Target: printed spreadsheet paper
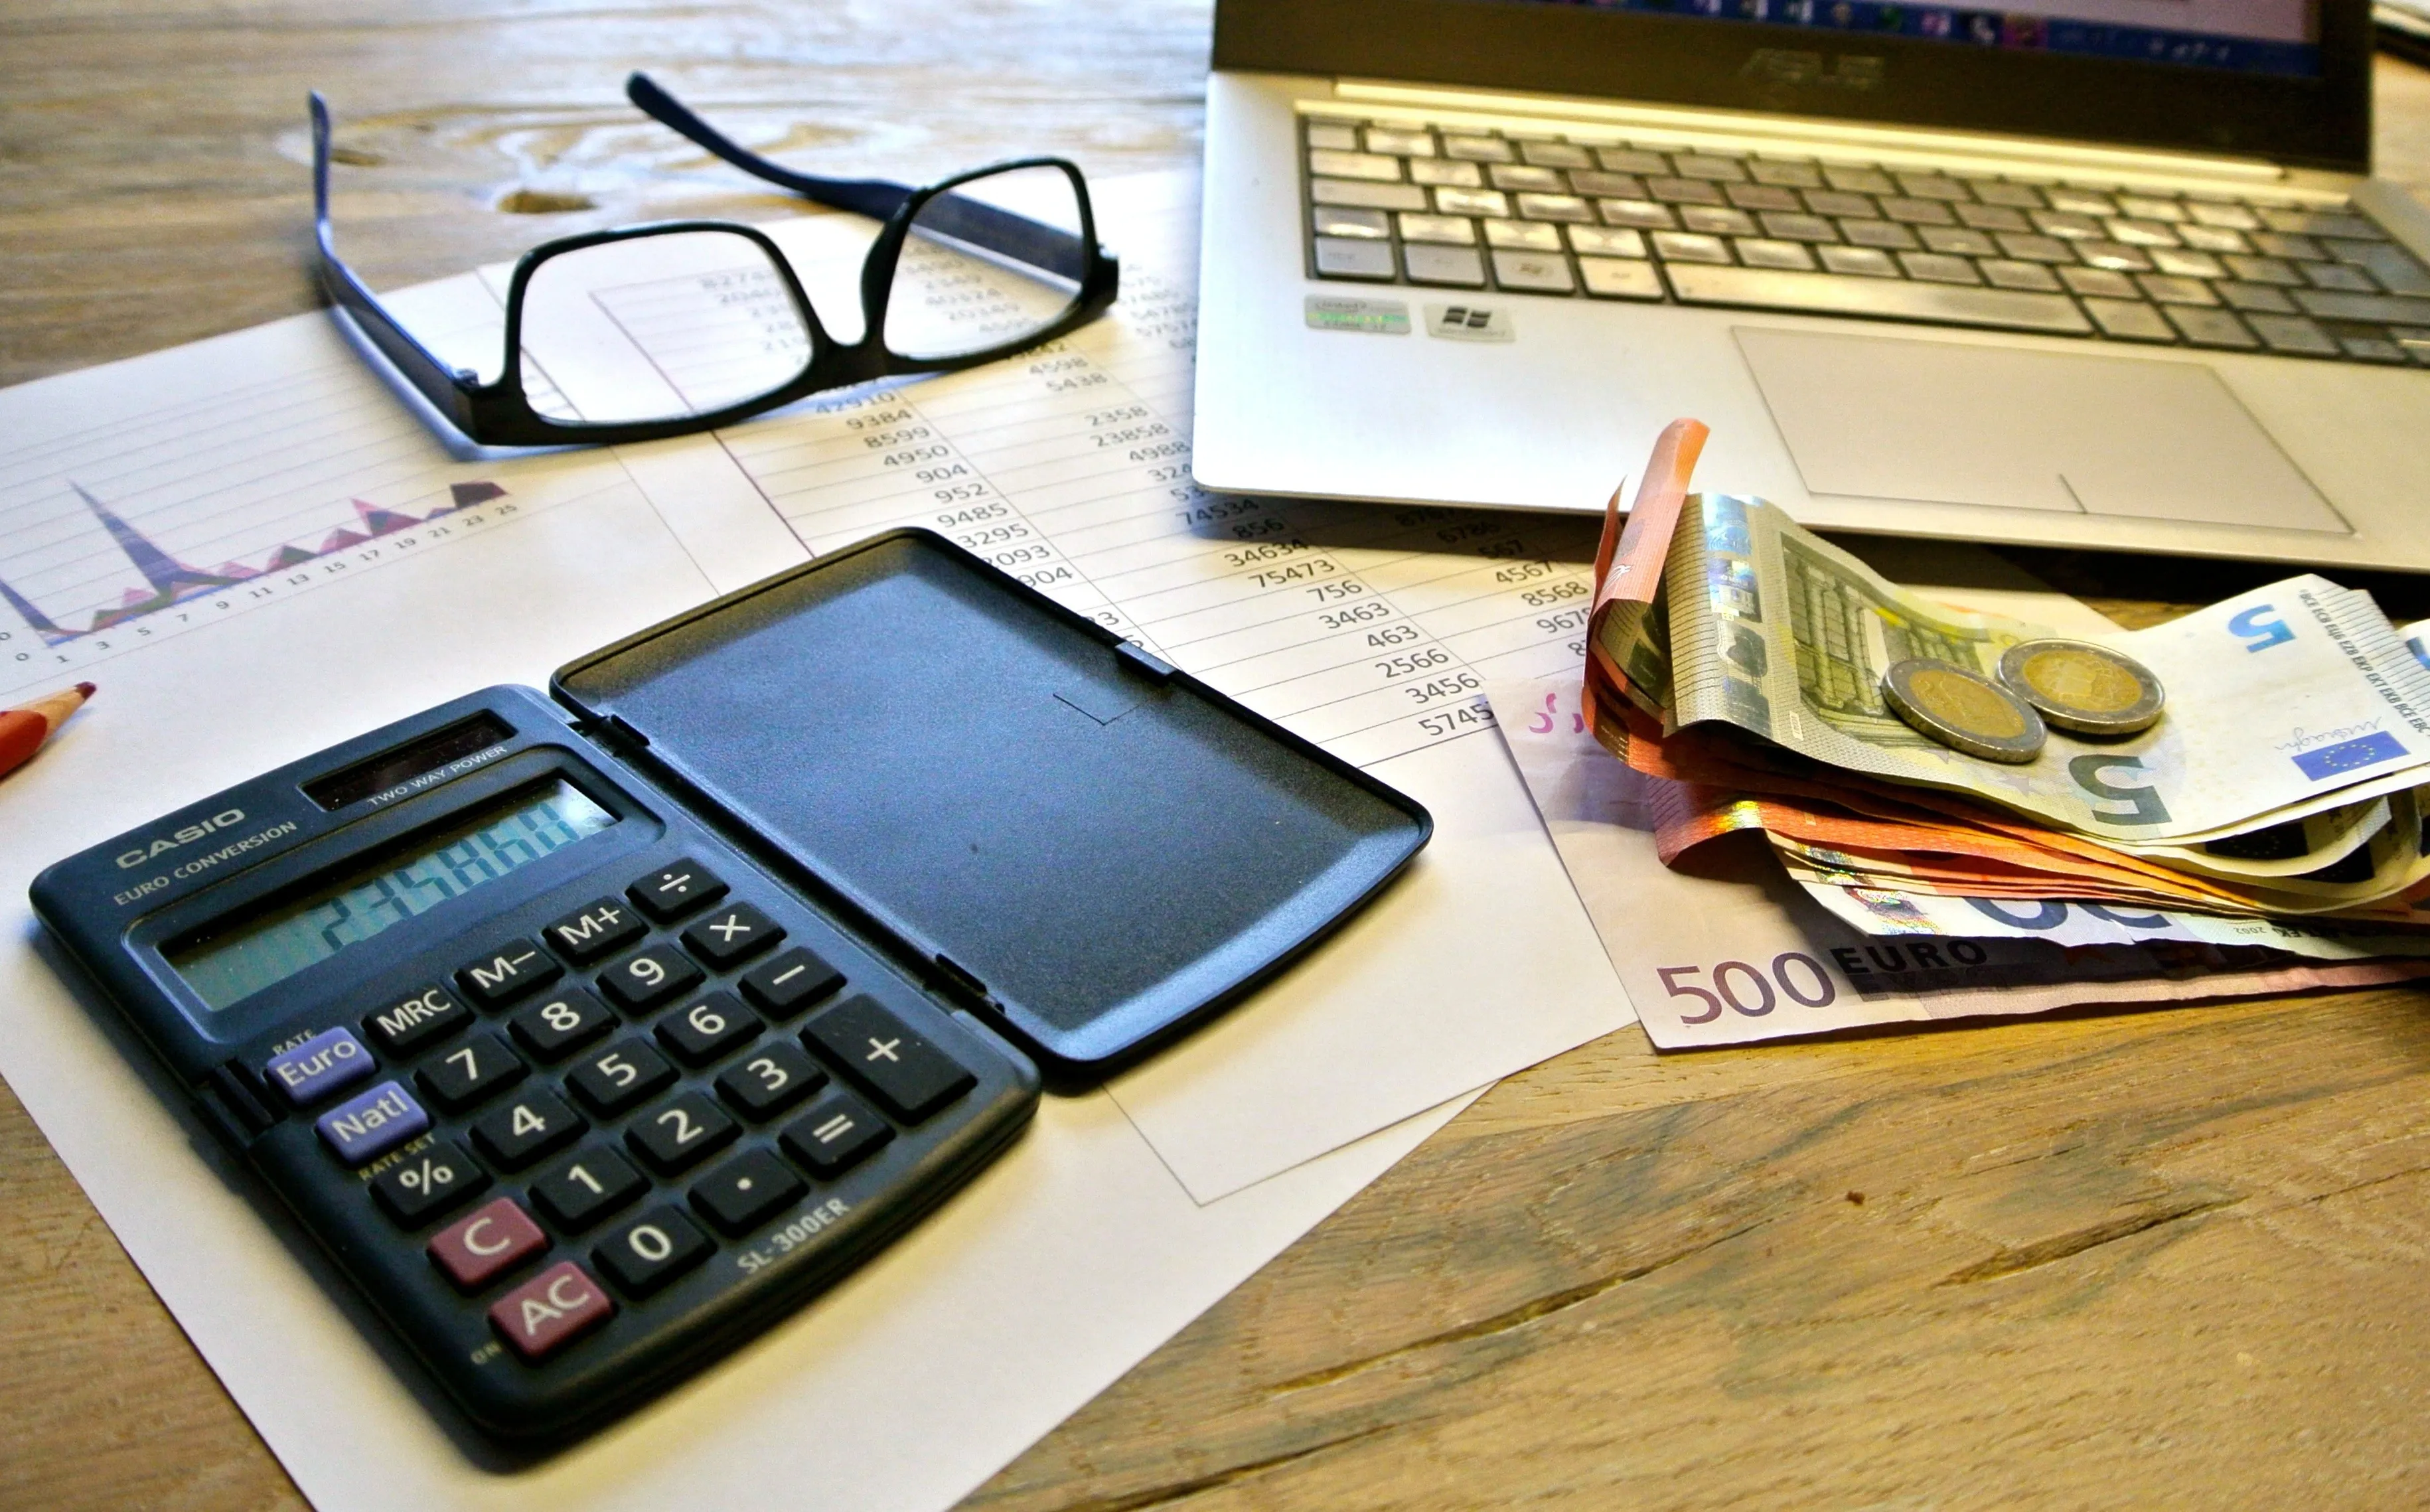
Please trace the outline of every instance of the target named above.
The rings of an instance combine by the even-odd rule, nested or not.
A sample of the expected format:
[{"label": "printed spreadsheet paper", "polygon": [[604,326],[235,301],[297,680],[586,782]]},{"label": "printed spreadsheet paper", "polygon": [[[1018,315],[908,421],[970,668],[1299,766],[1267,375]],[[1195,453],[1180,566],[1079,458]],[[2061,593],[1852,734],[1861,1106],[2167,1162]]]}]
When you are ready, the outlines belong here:
[{"label": "printed spreadsheet paper", "polygon": [[[653,446],[503,460],[443,452],[320,318],[303,318],[0,394],[0,700],[92,675],[106,690],[8,789],[0,853],[0,1069],[306,1492],[326,1506],[728,1504],[769,1484],[827,1488],[854,1506],[938,1506],[979,1482],[1440,1125],[1456,1094],[1627,1021],[1627,1006],[1476,702],[1483,677],[1574,652],[1583,573],[1506,522],[1429,511],[1395,515],[1207,499],[1187,487],[1188,261],[1158,280],[1156,245],[1188,246],[1187,190],[1167,180],[1109,198],[1137,302],[1037,359]],[[271,766],[492,681],[541,682],[558,662],[820,550],[893,522],[931,523],[1416,793],[1436,808],[1442,837],[1385,903],[1271,990],[1103,1096],[1050,1100],[1038,1129],[966,1193],[854,1281],[632,1421],[538,1467],[504,1467],[444,1437],[383,1331],[179,1109],[183,1101],[105,1009],[75,1000],[21,902],[40,865]],[[410,291],[397,303],[452,353],[495,331],[496,303],[471,276]],[[787,478],[824,444],[875,481]],[[935,1381],[997,1382],[1004,1389],[957,1391],[940,1420]]]}]

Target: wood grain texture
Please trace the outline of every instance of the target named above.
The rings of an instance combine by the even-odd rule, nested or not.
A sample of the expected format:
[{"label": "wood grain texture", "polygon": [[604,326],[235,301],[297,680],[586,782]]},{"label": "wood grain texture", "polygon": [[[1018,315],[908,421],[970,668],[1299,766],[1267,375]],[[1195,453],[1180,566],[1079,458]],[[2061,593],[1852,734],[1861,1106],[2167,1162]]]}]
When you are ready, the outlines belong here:
[{"label": "wood grain texture", "polygon": [[[1632,1029],[1512,1079],[977,1493],[974,1504],[1001,1508],[1852,1505],[2421,1504],[2430,1466],[2417,1275],[2430,1245],[2430,1002],[2393,991],[2302,1002],[2014,1022],[1658,1059]],[[1205,0],[822,0],[679,4],[620,0],[363,0],[308,6],[184,0],[0,0],[0,382],[16,382],[307,310],[303,91],[322,88],[340,118],[339,220],[347,252],[381,288],[452,273],[571,230],[674,213],[789,214],[622,104],[623,72],[643,66],[744,139],[812,169],[921,178],[1014,152],[1062,151],[1097,174],[1195,162],[1206,40]],[[0,1507],[271,1508],[301,1502],[25,1117],[0,1089]],[[2026,565],[2126,616],[2219,596],[2222,571],[2042,552]],[[2381,62],[2383,171],[2430,187],[2430,72]]]}]

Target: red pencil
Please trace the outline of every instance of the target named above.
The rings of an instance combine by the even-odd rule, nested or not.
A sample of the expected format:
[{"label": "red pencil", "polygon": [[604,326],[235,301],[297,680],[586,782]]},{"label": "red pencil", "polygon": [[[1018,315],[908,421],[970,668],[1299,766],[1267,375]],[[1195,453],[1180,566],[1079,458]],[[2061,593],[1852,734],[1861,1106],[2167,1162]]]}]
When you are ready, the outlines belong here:
[{"label": "red pencil", "polygon": [[83,681],[74,687],[16,708],[0,711],[0,776],[4,776],[30,759],[48,739],[95,690],[95,684]]}]

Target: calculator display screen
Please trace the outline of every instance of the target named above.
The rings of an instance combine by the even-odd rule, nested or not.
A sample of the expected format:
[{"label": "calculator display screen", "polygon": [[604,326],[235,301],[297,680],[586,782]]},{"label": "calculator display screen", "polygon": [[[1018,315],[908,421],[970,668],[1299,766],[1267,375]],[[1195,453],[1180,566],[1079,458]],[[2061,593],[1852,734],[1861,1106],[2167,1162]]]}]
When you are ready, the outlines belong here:
[{"label": "calculator display screen", "polygon": [[391,856],[261,915],[226,922],[163,952],[169,963],[211,1010],[221,1010],[356,944],[614,823],[617,819],[561,778],[536,789],[524,789],[428,837],[400,856]]}]

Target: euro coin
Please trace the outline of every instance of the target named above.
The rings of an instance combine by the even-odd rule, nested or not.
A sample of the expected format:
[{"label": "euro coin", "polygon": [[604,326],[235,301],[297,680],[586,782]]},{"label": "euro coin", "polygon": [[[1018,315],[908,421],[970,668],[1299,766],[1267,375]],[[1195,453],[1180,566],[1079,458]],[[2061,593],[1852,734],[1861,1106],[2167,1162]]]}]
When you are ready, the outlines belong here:
[{"label": "euro coin", "polygon": [[2021,642],[2006,650],[1999,666],[1999,680],[2036,707],[2050,725],[2066,731],[2097,736],[2126,735],[2147,728],[2160,718],[2165,693],[2155,674],[2134,659],[2102,646],[2074,640],[2052,639]]},{"label": "euro coin", "polygon": [[1889,666],[1880,683],[1886,703],[1904,722],[1938,742],[1961,753],[1988,760],[2015,764],[2031,762],[2044,747],[2048,731],[2034,706],[1996,681],[1948,663],[1913,657]]}]

